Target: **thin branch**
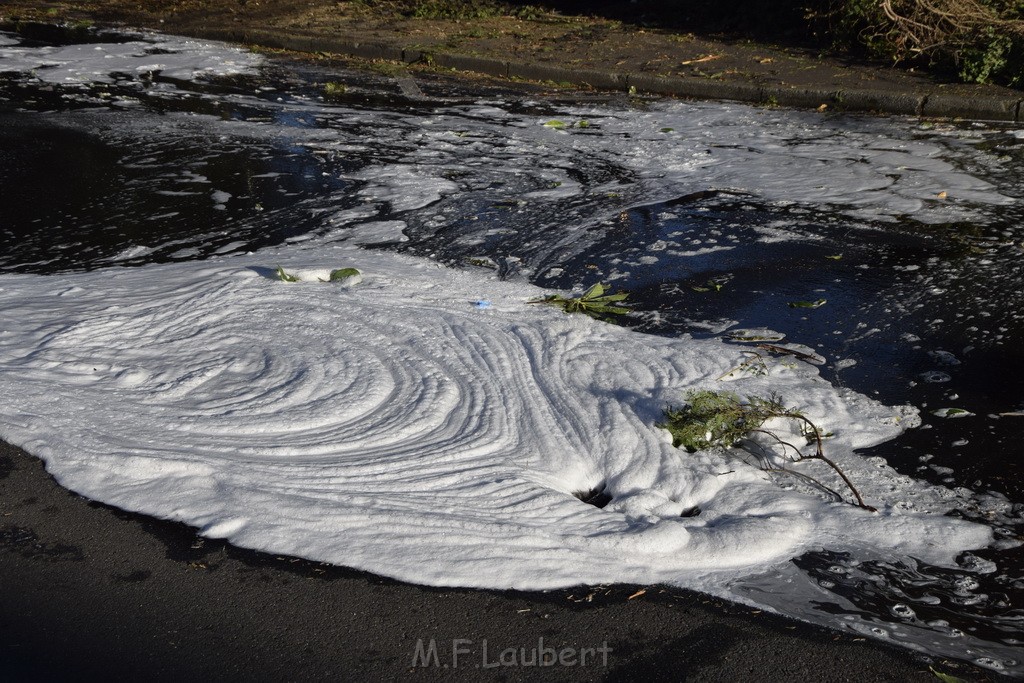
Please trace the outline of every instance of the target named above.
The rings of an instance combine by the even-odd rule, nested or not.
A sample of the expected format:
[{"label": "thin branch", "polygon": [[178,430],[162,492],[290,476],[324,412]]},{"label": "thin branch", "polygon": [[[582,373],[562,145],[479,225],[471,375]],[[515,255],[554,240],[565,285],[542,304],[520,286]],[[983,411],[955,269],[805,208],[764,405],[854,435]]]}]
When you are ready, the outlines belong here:
[{"label": "thin branch", "polygon": [[[745,404],[737,395],[727,392],[705,390],[689,392],[687,405],[678,409],[665,409],[666,422],[660,425],[672,433],[674,445],[685,448],[692,452],[715,446],[728,448],[743,442],[756,445],[760,454],[746,445],[747,452],[760,460],[762,470],[771,471],[775,469],[769,456],[775,452],[767,446],[749,437],[753,434],[765,434],[782,448],[781,457],[787,461],[791,451],[793,463],[813,458],[821,460],[836,472],[850,490],[859,507],[871,511],[877,510],[866,504],[858,489],[836,463],[824,455],[823,438],[821,431],[811,420],[797,410],[785,407],[780,398],[773,393],[769,398],[750,396]],[[761,426],[774,417],[800,422],[802,434],[814,445],[814,453],[809,455],[771,430]]]},{"label": "thin branch", "polygon": [[834,496],[837,501],[844,502],[843,497],[833,489],[824,484],[815,478],[803,473],[781,467],[769,468],[763,470],[769,473],[777,473],[789,475],[797,478],[801,478],[806,480],[813,485]]}]

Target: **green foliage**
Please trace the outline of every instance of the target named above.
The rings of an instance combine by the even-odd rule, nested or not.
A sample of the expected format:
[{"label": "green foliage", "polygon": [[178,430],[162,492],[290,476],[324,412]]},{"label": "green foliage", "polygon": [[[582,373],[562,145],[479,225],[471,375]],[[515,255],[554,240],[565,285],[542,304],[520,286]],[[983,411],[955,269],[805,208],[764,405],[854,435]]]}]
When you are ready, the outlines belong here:
[{"label": "green foliage", "polygon": [[[818,459],[830,466],[848,486],[860,508],[875,510],[865,504],[859,492],[841,469],[823,453],[823,435],[818,427],[797,409],[786,407],[779,397],[773,394],[768,397],[749,396],[744,403],[735,393],[720,391],[700,390],[689,392],[686,397],[686,404],[678,408],[668,408],[664,411],[665,421],[657,425],[672,434],[673,445],[694,452],[711,448],[732,448],[740,445],[753,434],[763,434],[773,439],[794,462],[809,459]],[[800,424],[801,432],[814,447],[814,453],[806,454],[798,447],[782,439],[772,431],[762,427],[766,422],[776,418],[795,420]],[[762,469],[801,477],[838,496],[835,492],[810,477],[767,464]]]},{"label": "green foliage", "polygon": [[797,411],[787,409],[775,395],[765,398],[756,396],[748,397],[746,404],[734,393],[703,390],[688,392],[686,399],[687,403],[683,407],[665,410],[666,422],[660,425],[672,434],[674,446],[684,448],[690,452],[716,447],[731,448],[752,432],[761,428],[764,422],[773,417],[799,415]]},{"label": "green foliage", "polygon": [[[984,83],[999,80],[999,76],[1008,70],[1012,59],[1012,53],[1014,49],[1014,41],[1008,36],[996,34],[995,30],[990,28],[986,31],[984,36],[978,43],[967,48],[960,55],[961,60],[959,72],[960,78],[966,82]],[[1021,80],[1019,67],[1016,74],[1010,79],[1010,84],[1019,84]],[[1024,68],[1024,62],[1017,61],[1019,66]]]},{"label": "green foliage", "polygon": [[549,295],[543,299],[531,301],[527,303],[542,303],[557,306],[569,313],[583,313],[597,319],[606,320],[608,315],[619,315],[629,313],[630,309],[620,304],[630,295],[626,292],[615,294],[606,294],[606,288],[600,282],[590,287],[581,297],[569,298],[558,295]]},{"label": "green foliage", "polygon": [[282,266],[277,266],[276,273],[278,280],[285,282],[292,283],[299,281],[299,277],[290,274],[285,271]]},{"label": "green foliage", "polygon": [[405,5],[402,14],[418,18],[459,21],[510,16],[522,19],[535,19],[543,14],[543,9],[530,5],[519,6],[494,0],[413,0],[399,4]]},{"label": "green foliage", "polygon": [[328,98],[335,98],[344,95],[347,91],[347,86],[343,83],[332,81],[328,81],[323,88],[324,96]]},{"label": "green foliage", "polygon": [[732,447],[752,428],[760,427],[761,422],[745,428],[745,413],[739,397],[732,393],[703,390],[689,392],[686,398],[687,404],[679,408],[665,409],[666,421],[658,426],[667,429],[673,437],[673,446],[685,448],[689,453],[717,446]]},{"label": "green foliage", "polygon": [[361,273],[358,269],[349,267],[340,269],[332,270],[329,275],[329,279],[326,281],[333,282],[343,281],[362,276]]},{"label": "green foliage", "polygon": [[792,308],[812,308],[810,309],[819,308],[828,302],[824,299],[819,299],[814,301],[801,301],[789,302],[788,306]]},{"label": "green foliage", "polygon": [[1024,85],[1024,1],[1012,0],[825,0],[826,10],[808,14],[812,19],[824,24],[824,31],[834,36],[834,47],[845,49],[859,47],[873,57],[898,62],[919,63],[957,74],[963,81],[982,83],[990,82],[1019,87]]}]

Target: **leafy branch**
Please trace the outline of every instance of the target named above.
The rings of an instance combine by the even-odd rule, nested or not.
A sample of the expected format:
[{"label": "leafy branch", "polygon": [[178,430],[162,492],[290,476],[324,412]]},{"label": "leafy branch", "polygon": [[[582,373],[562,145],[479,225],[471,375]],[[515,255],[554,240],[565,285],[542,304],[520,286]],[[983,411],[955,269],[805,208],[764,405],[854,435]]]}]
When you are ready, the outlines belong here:
[{"label": "leafy branch", "polygon": [[619,315],[629,313],[630,309],[620,304],[630,295],[626,292],[615,294],[606,294],[607,289],[600,282],[590,287],[582,296],[570,298],[559,295],[550,295],[542,299],[532,300],[527,303],[534,304],[541,303],[560,307],[568,313],[583,313],[596,319],[603,320],[609,315]]},{"label": "leafy branch", "polygon": [[[836,495],[835,491],[806,475],[772,465],[762,454],[768,450],[748,438],[754,434],[766,435],[783,448],[783,455],[793,462],[814,459],[823,461],[837,473],[852,493],[858,506],[869,511],[877,511],[872,507],[867,505],[857,489],[838,465],[824,454],[822,431],[798,409],[786,407],[778,396],[773,394],[769,397],[751,396],[744,403],[735,393],[701,390],[689,392],[686,397],[687,403],[680,408],[669,408],[664,411],[665,422],[657,426],[667,429],[673,437],[673,445],[693,452],[704,449],[741,447],[748,450],[752,444],[761,449],[762,470],[801,477]],[[776,418],[796,421],[800,426],[801,433],[814,448],[812,454],[807,452],[762,426],[769,420]]]}]

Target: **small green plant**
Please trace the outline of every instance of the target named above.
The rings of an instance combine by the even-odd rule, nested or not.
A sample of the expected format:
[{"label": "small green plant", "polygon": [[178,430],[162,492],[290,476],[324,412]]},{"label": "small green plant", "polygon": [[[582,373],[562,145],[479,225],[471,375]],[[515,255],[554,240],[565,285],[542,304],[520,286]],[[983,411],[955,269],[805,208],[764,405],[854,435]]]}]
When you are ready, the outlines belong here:
[{"label": "small green plant", "polygon": [[606,294],[606,288],[600,282],[591,287],[580,297],[567,298],[560,295],[550,295],[545,298],[528,302],[532,304],[541,303],[560,307],[568,313],[583,313],[597,319],[604,320],[610,315],[619,315],[629,313],[630,309],[620,304],[630,295],[626,292],[615,294]]},{"label": "small green plant", "polygon": [[[859,492],[846,475],[823,451],[824,436],[819,428],[799,410],[785,406],[777,395],[767,397],[749,396],[744,403],[735,393],[719,391],[700,390],[689,392],[686,397],[686,404],[680,408],[669,408],[664,411],[665,421],[657,426],[667,429],[673,438],[673,445],[691,452],[713,448],[731,448],[740,447],[760,457],[763,470],[798,476],[839,497],[837,493],[810,477],[772,464],[764,456],[765,448],[748,438],[754,434],[767,435],[782,447],[784,456],[793,462],[811,459],[822,460],[837,473],[852,493],[858,506],[871,511],[876,510],[865,504]],[[796,445],[784,440],[771,430],[763,427],[766,422],[774,418],[796,421],[809,444],[814,446],[813,453],[807,454]],[[751,448],[761,449],[759,453],[748,450]]]},{"label": "small green plant", "polygon": [[328,98],[337,98],[347,93],[347,86],[343,83],[332,81],[325,83],[323,89],[324,96]]},{"label": "small green plant", "polygon": [[299,277],[288,273],[281,266],[277,266],[276,273],[278,280],[285,282],[292,283],[299,281]]}]

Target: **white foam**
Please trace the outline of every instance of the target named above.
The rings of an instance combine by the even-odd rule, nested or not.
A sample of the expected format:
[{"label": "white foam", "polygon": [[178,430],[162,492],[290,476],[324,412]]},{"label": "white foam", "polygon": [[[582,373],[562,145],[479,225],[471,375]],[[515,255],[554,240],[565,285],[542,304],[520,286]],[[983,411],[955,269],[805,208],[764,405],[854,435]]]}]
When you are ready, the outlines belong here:
[{"label": "white foam", "polygon": [[145,257],[153,252],[154,248],[141,245],[136,245],[122,250],[113,256],[101,260],[101,262],[108,263],[112,263]]},{"label": "white foam", "polygon": [[[715,342],[656,338],[527,302],[543,291],[384,253],[305,243],[275,253],[50,277],[7,275],[0,277],[1,391],[19,401],[3,403],[1,437],[46,459],[50,471],[68,488],[123,508],[187,522],[244,546],[344,564],[423,584],[537,588],[615,581],[664,581],[715,591],[722,577],[757,572],[814,547],[865,547],[939,562],[989,541],[989,529],[935,514],[905,513],[890,507],[878,515],[775,485],[759,469],[719,453],[681,453],[655,425],[665,405],[679,402],[687,388],[706,386],[743,359],[736,348]],[[814,369],[781,365],[765,377],[740,378],[728,385],[742,394],[783,393],[835,435],[828,448],[879,507],[912,495],[919,511],[939,512],[950,504],[930,489],[851,453],[900,433],[900,413],[819,380]],[[359,267],[365,282],[347,289],[319,281],[334,267]],[[571,495],[605,483],[615,500],[601,511]],[[286,284],[271,277],[278,263],[304,281]],[[678,516],[696,505],[704,511],[696,518]],[[829,481],[829,471],[813,469],[814,475]]]},{"label": "white foam", "polygon": [[440,200],[443,195],[455,193],[459,188],[455,183],[419,170],[415,166],[399,165],[390,165],[382,168],[373,168],[351,175],[352,178],[367,181],[366,185],[360,190],[359,195],[368,202],[386,202],[392,211],[398,212],[424,208]]},{"label": "white foam", "polygon": [[139,39],[126,42],[89,43],[47,47],[23,47],[15,40],[8,38],[0,44],[0,64],[5,72],[22,72],[44,82],[60,84],[111,83],[121,77],[131,77],[159,73],[166,77],[188,80],[203,76],[254,73],[256,68],[263,63],[263,58],[251,52],[220,43],[144,33]]},{"label": "white foam", "polygon": [[401,242],[408,241],[408,237],[403,233],[407,225],[404,221],[372,221],[358,225],[358,230],[346,231],[340,230],[333,234],[349,234],[353,244],[361,245],[388,242]]}]

